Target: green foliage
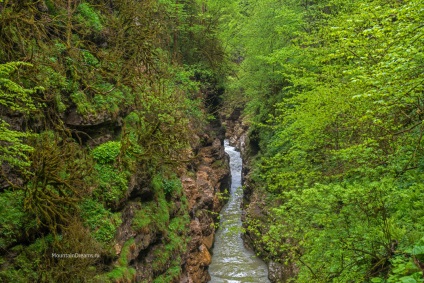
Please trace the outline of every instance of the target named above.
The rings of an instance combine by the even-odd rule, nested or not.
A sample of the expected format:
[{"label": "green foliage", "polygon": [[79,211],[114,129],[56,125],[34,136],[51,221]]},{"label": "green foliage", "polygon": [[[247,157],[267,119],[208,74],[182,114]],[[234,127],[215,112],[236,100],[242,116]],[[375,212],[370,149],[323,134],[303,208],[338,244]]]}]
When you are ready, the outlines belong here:
[{"label": "green foliage", "polygon": [[[68,282],[73,281],[82,282],[88,278],[92,278],[97,271],[96,268],[96,259],[88,258],[83,259],[79,258],[56,259],[52,257],[52,253],[60,254],[64,253],[69,254],[72,250],[72,253],[100,253],[101,251],[98,246],[92,239],[90,235],[81,225],[78,221],[72,220],[70,225],[63,232],[60,236],[55,237],[51,234],[40,236],[32,243],[28,245],[17,245],[9,250],[14,254],[13,261],[13,265],[2,266],[0,270],[0,279],[3,282],[29,282],[27,280],[45,282]],[[69,280],[70,276],[73,279]]]},{"label": "green foliage", "polygon": [[412,248],[408,248],[403,251],[403,254],[396,255],[391,261],[392,267],[391,272],[387,278],[375,277],[371,279],[371,282],[383,283],[408,282],[423,282],[422,274],[422,270],[416,265],[424,261],[424,242],[421,238]]},{"label": "green foliage", "polygon": [[154,176],[151,183],[153,188],[156,192],[160,192],[162,191],[167,195],[177,195],[177,196],[181,195],[182,187],[181,180],[174,175],[172,178],[168,179],[163,177],[163,175],[159,174]]},{"label": "green foliage", "polygon": [[[152,180],[151,185],[155,194],[155,201],[141,202],[141,209],[136,211],[132,224],[132,228],[138,231],[147,231],[147,229],[153,229],[167,233],[170,219],[170,208],[166,198],[166,194],[170,195],[175,194],[179,191],[181,194],[181,183],[179,179],[173,179],[169,180],[163,179],[162,175],[157,174]],[[166,192],[168,188],[169,192]]]},{"label": "green foliage", "polygon": [[93,157],[96,161],[97,163],[102,164],[113,163],[117,160],[116,159],[120,153],[121,145],[121,143],[117,141],[111,141],[104,143],[95,148],[92,152]]},{"label": "green foliage", "polygon": [[155,278],[153,282],[156,283],[161,283],[172,282],[176,280],[180,277],[181,269],[181,262],[175,261],[171,267],[167,269],[166,273],[159,276]]},{"label": "green foliage", "polygon": [[[189,222],[189,218],[185,215],[171,219],[164,243],[160,245],[154,250],[155,260],[152,267],[155,272],[160,272],[166,269],[166,272],[160,276],[156,278],[154,282],[168,282],[164,279],[171,281],[179,274],[181,266],[181,253],[185,251],[188,240],[185,235],[186,228]],[[172,267],[166,267],[170,262]]]},{"label": "green foliage", "polygon": [[34,227],[35,223],[30,221],[27,214],[23,211],[23,203],[24,195],[22,191],[5,191],[0,194],[0,248],[5,249],[15,243],[25,235],[25,232]]},{"label": "green foliage", "polygon": [[128,190],[128,172],[122,171],[118,168],[113,165],[109,164],[96,164],[94,167],[96,174],[98,185],[93,194],[98,200],[102,201],[108,205],[114,205],[120,201],[126,194]]},{"label": "green foliage", "polygon": [[135,242],[133,238],[132,238],[125,242],[121,252],[120,259],[118,260],[118,264],[123,267],[128,265],[128,258],[130,251],[130,250],[134,248],[134,244]]},{"label": "green foliage", "polygon": [[100,32],[103,28],[102,23],[99,15],[97,11],[90,6],[90,4],[86,3],[82,3],[78,5],[77,10],[79,17],[77,17],[77,20],[83,25],[91,28],[95,31]]},{"label": "green foliage", "polygon": [[84,62],[89,65],[93,66],[98,67],[99,63],[99,60],[92,54],[88,51],[84,51],[82,52],[83,62]]},{"label": "green foliage", "polygon": [[129,254],[134,248],[134,239],[132,238],[126,241],[121,251],[120,257],[115,267],[109,272],[100,276],[95,277],[102,282],[131,282],[135,281],[136,271],[134,268],[128,266],[128,258]]},{"label": "green foliage", "polygon": [[254,234],[263,256],[297,267],[296,282],[419,282],[422,260],[405,251],[405,247],[414,246],[424,234],[423,217],[424,209],[419,200],[424,192],[421,180],[423,176],[422,115],[423,74],[416,71],[423,66],[424,58],[422,31],[422,1],[345,1],[328,0],[303,3],[293,1],[264,1],[259,5],[240,6],[236,16],[242,21],[233,31],[241,34],[233,40],[244,56],[237,74],[239,80],[231,79],[231,89],[244,94],[249,100],[245,112],[251,123],[250,134],[251,146],[260,152],[253,166],[252,178],[255,186],[264,188],[262,192],[267,203],[270,215],[264,219],[248,218],[248,232]]},{"label": "green foliage", "polygon": [[141,209],[136,211],[133,219],[131,225],[132,229],[136,231],[146,231],[152,223],[154,219],[155,214],[154,213],[154,209],[155,203],[153,202],[147,202],[143,203],[142,202],[142,207]]},{"label": "green foliage", "polygon": [[122,282],[123,279],[125,283],[126,282],[131,282],[134,278],[136,274],[136,270],[134,268],[122,267],[119,267],[115,268],[104,277],[100,277],[102,278],[102,281],[105,277],[111,280],[113,281],[111,282]]},{"label": "green foliage", "polygon": [[108,210],[100,203],[94,200],[90,199],[86,199],[80,204],[81,216],[84,221],[84,224],[88,226],[92,232],[93,237],[99,242],[104,244],[108,244],[114,239],[117,228],[122,222],[120,213],[113,213]]},{"label": "green foliage", "polygon": [[110,141],[100,145],[92,150],[92,155],[96,163],[94,167],[96,174],[96,178],[98,186],[93,194],[98,200],[102,201],[106,204],[112,206],[116,204],[126,195],[128,188],[129,171],[121,167],[123,166],[118,166],[117,161],[121,151],[121,142],[117,141]]},{"label": "green foliage", "polygon": [[10,79],[11,74],[16,71],[20,67],[24,66],[31,67],[32,65],[27,63],[21,62],[10,62],[8,63],[0,65],[0,83],[1,89],[0,104],[6,107],[12,111],[28,114],[32,111],[36,110],[33,100],[31,96],[34,92],[41,88],[35,89],[26,89],[19,84],[15,82]]},{"label": "green foliage", "polygon": [[27,282],[27,280],[38,281],[42,276],[37,269],[37,266],[42,262],[44,253],[47,250],[51,243],[52,237],[47,237],[45,238],[41,238],[27,248],[21,245],[13,247],[12,251],[19,255],[15,258],[15,265],[18,269],[8,268],[10,269],[4,269],[0,271],[0,279],[4,280],[4,282]]},{"label": "green foliage", "polygon": [[[41,88],[27,89],[18,83],[11,79],[12,74],[21,67],[30,67],[33,65],[23,62],[11,62],[4,64],[0,64],[0,106],[5,108],[11,114],[16,114],[17,113],[25,115],[34,114],[37,110],[32,97],[35,92],[43,89]],[[28,132],[23,132],[12,129],[9,124],[0,117],[0,164],[6,163],[16,168],[28,173],[27,168],[30,164],[28,157],[28,154],[34,149],[26,143],[25,140],[32,135]]]},{"label": "green foliage", "polygon": [[175,177],[175,178],[169,180],[165,179],[163,182],[163,187],[165,194],[169,195],[173,195],[173,194],[177,195],[181,195],[182,187],[181,181],[180,179]]}]

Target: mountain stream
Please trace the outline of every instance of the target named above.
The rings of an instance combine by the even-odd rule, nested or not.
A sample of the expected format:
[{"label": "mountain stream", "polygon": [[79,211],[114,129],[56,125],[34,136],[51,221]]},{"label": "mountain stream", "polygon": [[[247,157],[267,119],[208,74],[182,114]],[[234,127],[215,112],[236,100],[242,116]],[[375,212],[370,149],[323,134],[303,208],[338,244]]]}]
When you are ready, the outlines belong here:
[{"label": "mountain stream", "polygon": [[240,235],[242,231],[242,227],[241,216],[242,212],[240,207],[243,196],[243,192],[241,186],[241,180],[242,160],[239,152],[233,147],[228,145],[228,140],[225,140],[225,151],[230,155],[230,164],[232,179],[228,203],[224,207],[221,212],[220,227],[217,231],[213,251],[212,262],[209,268],[211,279],[210,283],[269,283],[268,276],[267,266],[262,260],[258,258],[252,250],[246,248]]}]

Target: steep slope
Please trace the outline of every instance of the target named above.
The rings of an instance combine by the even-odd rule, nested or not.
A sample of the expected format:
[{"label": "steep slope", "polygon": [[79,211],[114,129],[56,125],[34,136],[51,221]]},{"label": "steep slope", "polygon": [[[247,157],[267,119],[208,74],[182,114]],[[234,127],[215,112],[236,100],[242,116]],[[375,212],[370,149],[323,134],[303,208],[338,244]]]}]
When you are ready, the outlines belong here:
[{"label": "steep slope", "polygon": [[204,282],[208,280],[207,265],[214,232],[214,219],[223,201],[218,197],[228,186],[228,161],[224,153],[219,119],[214,116],[221,92],[218,64],[222,59],[219,42],[215,39],[213,18],[208,15],[204,6],[192,1],[62,1],[58,0],[26,1],[1,1],[0,6],[0,156],[1,167],[0,192],[0,282]]}]

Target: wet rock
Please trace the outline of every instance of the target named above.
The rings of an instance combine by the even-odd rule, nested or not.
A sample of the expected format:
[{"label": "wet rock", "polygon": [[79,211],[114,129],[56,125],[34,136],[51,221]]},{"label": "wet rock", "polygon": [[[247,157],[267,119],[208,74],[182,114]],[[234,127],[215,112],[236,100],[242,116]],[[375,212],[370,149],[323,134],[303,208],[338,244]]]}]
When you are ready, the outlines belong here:
[{"label": "wet rock", "polygon": [[210,265],[211,261],[211,256],[207,247],[203,244],[199,247],[199,264],[204,267]]},{"label": "wet rock", "polygon": [[206,246],[209,250],[213,247],[215,233],[214,231],[208,236],[203,237],[202,242],[202,244]]}]

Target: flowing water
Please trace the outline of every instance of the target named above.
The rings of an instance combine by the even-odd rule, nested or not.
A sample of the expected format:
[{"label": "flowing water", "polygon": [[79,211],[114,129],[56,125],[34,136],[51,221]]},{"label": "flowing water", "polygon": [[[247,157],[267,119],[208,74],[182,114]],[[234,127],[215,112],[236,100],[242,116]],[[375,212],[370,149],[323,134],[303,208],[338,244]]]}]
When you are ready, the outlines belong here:
[{"label": "flowing water", "polygon": [[209,267],[209,272],[211,276],[211,283],[269,283],[267,268],[266,264],[255,255],[253,251],[246,249],[240,236],[242,224],[241,219],[241,205],[243,194],[241,187],[241,180],[242,160],[239,153],[232,147],[228,145],[227,139],[225,142],[225,149],[230,157],[230,164],[232,179],[232,183],[230,191],[230,198],[228,202],[221,211],[220,227],[216,234],[211,265]]}]

